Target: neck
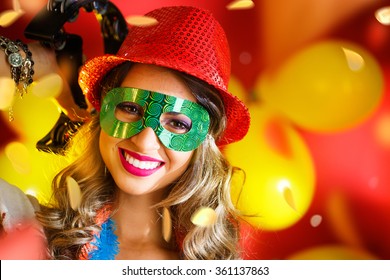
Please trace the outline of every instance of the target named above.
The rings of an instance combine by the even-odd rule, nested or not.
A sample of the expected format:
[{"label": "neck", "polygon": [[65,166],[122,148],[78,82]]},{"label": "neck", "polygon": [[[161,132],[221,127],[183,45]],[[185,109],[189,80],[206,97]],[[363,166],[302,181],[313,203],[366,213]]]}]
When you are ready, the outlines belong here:
[{"label": "neck", "polygon": [[163,191],[157,191],[150,194],[136,196],[130,195],[120,191],[117,202],[116,208],[117,210],[113,216],[117,226],[117,229],[116,233],[121,241],[147,242],[155,242],[161,239],[161,218],[157,209],[153,206],[163,199]]},{"label": "neck", "polygon": [[170,245],[163,239],[162,228],[162,219],[158,211],[154,206],[156,203],[161,202],[164,197],[164,191],[158,191],[151,194],[136,196],[129,195],[122,192],[118,196],[116,211],[113,216],[117,228],[115,232],[118,238],[119,244],[119,252],[116,258],[119,259],[178,259],[178,253],[170,249]]}]

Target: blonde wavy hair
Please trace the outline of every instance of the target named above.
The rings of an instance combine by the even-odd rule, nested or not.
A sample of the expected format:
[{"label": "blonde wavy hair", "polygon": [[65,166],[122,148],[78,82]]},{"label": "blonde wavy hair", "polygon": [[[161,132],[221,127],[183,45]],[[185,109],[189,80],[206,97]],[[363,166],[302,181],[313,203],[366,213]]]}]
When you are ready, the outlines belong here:
[{"label": "blonde wavy hair", "polygon": [[[183,259],[240,259],[239,242],[239,230],[236,212],[230,197],[230,186],[233,174],[240,169],[230,165],[216,144],[226,126],[226,120],[223,103],[217,91],[202,81],[186,74],[174,71],[187,85],[193,93],[199,103],[207,109],[211,118],[209,133],[206,139],[195,151],[190,164],[187,169],[179,179],[168,187],[166,199],[157,205],[155,209],[169,208],[171,213],[173,229],[179,244],[175,245]],[[93,240],[93,234],[99,231],[100,227],[96,223],[97,212],[105,206],[114,203],[116,196],[116,188],[115,183],[109,173],[105,172],[105,165],[99,151],[99,136],[100,132],[99,117],[95,115],[89,123],[84,125],[72,140],[68,155],[72,158],[77,157],[68,166],[56,175],[52,183],[52,198],[50,203],[41,207],[41,211],[37,213],[37,217],[44,227],[48,245],[48,259],[79,259],[83,245]],[[192,224],[191,217],[196,210],[202,207],[209,207],[215,210],[218,219],[211,227],[199,227]],[[102,97],[110,89],[119,85],[130,68],[132,63],[125,63],[108,74],[102,86]],[[71,208],[65,179],[69,176],[73,177],[78,183],[82,192],[82,200],[77,212]]]}]

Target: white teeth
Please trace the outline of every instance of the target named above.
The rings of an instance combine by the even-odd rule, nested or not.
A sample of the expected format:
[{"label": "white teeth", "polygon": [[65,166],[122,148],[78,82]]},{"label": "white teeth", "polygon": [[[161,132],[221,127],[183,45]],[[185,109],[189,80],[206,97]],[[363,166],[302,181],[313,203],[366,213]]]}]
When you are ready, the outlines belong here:
[{"label": "white teeth", "polygon": [[160,162],[146,161],[141,161],[132,157],[126,153],[125,154],[125,158],[127,162],[137,168],[142,169],[146,169],[148,170],[156,168],[160,165]]}]

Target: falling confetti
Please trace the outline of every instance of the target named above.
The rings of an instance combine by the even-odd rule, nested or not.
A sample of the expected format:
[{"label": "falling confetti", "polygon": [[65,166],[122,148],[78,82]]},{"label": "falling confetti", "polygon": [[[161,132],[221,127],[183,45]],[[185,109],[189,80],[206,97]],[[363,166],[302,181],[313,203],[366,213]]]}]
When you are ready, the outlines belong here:
[{"label": "falling confetti", "polygon": [[345,54],[349,68],[353,71],[357,71],[362,70],[365,65],[365,64],[364,60],[362,56],[356,52],[345,48],[342,48]]},{"label": "falling confetti", "polygon": [[379,22],[384,25],[390,25],[390,6],[388,6],[377,10],[375,14],[375,16],[378,21]]},{"label": "falling confetti", "polygon": [[73,178],[69,176],[66,178],[68,193],[69,199],[71,207],[73,210],[77,211],[81,201],[81,191],[79,185],[74,178]]},{"label": "falling confetti", "polygon": [[154,18],[146,16],[128,16],[127,18],[126,16],[126,21],[131,25],[141,27],[145,27],[152,26],[158,24],[158,21]]},{"label": "falling confetti", "polygon": [[39,79],[38,81],[34,82],[31,90],[33,94],[41,98],[49,98],[53,97],[54,98],[58,96],[61,92],[63,88],[63,81],[61,77],[57,74],[56,73],[52,73],[45,76]]},{"label": "falling confetti", "polygon": [[310,222],[311,226],[315,228],[316,227],[317,227],[321,224],[322,220],[322,216],[320,215],[313,215],[310,220]]},{"label": "falling confetti", "polygon": [[226,8],[229,10],[235,10],[250,9],[254,7],[254,2],[251,0],[236,0],[227,5]]},{"label": "falling confetti", "polygon": [[284,198],[287,203],[292,209],[296,211],[296,208],[292,192],[290,188],[285,188],[283,192],[283,194]]},{"label": "falling confetti", "polygon": [[374,129],[375,135],[375,139],[379,145],[386,149],[390,149],[390,113],[386,112],[386,113],[380,116],[376,121]]},{"label": "falling confetti", "polygon": [[30,153],[27,147],[23,144],[19,142],[10,142],[5,148],[5,153],[7,157],[16,171],[21,174],[28,174],[31,172]]},{"label": "falling confetti", "polygon": [[15,89],[15,85],[14,81],[10,78],[6,77],[0,77],[0,88],[1,92],[0,99],[0,110],[8,109],[12,104],[14,96]]},{"label": "falling confetti", "polygon": [[344,194],[337,192],[332,192],[327,201],[327,221],[335,236],[342,242],[351,246],[358,247],[363,247],[363,241],[360,235],[354,219],[353,214],[347,199]]},{"label": "falling confetti", "polygon": [[292,190],[291,189],[289,180],[285,179],[283,179],[279,181],[277,185],[278,190],[283,194],[283,197],[286,203],[295,211],[297,210],[296,207]]},{"label": "falling confetti", "polygon": [[7,27],[11,25],[21,17],[24,13],[24,11],[20,10],[19,11],[11,10],[7,10],[0,13],[0,26],[5,27]]},{"label": "falling confetti", "polygon": [[19,0],[13,0],[13,9],[11,10],[6,10],[0,13],[0,26],[5,27],[7,27],[11,25],[16,21],[22,16],[23,16],[25,12],[20,8],[20,5]]},{"label": "falling confetti", "polygon": [[162,218],[163,216],[162,223],[162,231],[163,237],[166,242],[169,242],[171,238],[172,232],[172,222],[170,213],[168,209],[164,207],[163,209]]},{"label": "falling confetti", "polygon": [[201,207],[193,214],[191,218],[191,222],[195,225],[201,227],[208,227],[214,225],[217,219],[216,211],[211,208],[207,207]]}]

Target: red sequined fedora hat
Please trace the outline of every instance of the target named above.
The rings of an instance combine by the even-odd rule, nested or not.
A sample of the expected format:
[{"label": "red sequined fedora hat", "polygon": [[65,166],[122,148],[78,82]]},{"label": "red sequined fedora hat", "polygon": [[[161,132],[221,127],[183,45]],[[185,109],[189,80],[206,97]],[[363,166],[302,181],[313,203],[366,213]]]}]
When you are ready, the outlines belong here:
[{"label": "red sequined fedora hat", "polygon": [[229,48],[225,32],[210,12],[193,7],[174,6],[160,8],[147,13],[146,16],[156,19],[158,24],[147,27],[140,27],[130,26],[128,34],[116,55],[106,55],[93,58],[85,63],[79,74],[79,83],[86,97],[96,109],[100,111],[100,94],[99,85],[104,76],[113,68],[126,61],[162,66],[184,72],[205,81],[219,90],[224,103],[228,121],[226,130],[217,144],[221,146],[240,140],[245,136],[249,128],[250,120],[248,109],[237,97],[227,91],[231,64]]}]

